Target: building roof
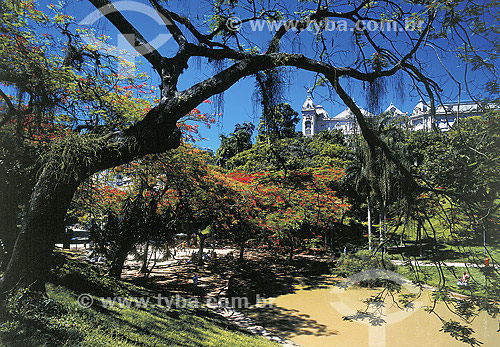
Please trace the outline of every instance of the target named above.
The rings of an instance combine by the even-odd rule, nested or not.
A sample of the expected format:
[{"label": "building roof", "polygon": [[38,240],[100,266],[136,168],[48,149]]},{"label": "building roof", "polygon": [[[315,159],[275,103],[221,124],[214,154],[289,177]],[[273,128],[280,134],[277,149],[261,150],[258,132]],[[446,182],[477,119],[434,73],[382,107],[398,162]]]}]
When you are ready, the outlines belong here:
[{"label": "building roof", "polygon": [[395,106],[394,106],[392,102],[391,102],[389,106],[384,112],[385,113],[389,113],[393,116],[402,116],[407,115],[407,113],[400,110]]},{"label": "building roof", "polygon": [[310,95],[308,95],[302,107],[302,111],[314,110],[314,103]]},{"label": "building roof", "polygon": [[[459,103],[438,105],[436,108],[436,114],[457,113],[455,112],[464,113],[473,113],[482,112],[481,108],[480,107],[477,103],[471,102],[467,102],[463,103]],[[492,105],[490,105],[490,107],[495,107]]]},{"label": "building roof", "polygon": [[[332,118],[332,119],[337,120],[345,120],[355,118],[354,114],[352,112],[349,108],[346,108],[346,109],[337,115]],[[361,112],[362,112],[363,116],[368,117],[373,117],[375,116],[371,113],[367,111],[362,108],[360,108]]]},{"label": "building roof", "polygon": [[[308,91],[308,94],[304,103],[302,107],[302,111],[310,111],[314,110],[317,115],[323,120],[346,120],[350,119],[355,118],[354,115],[348,107],[345,110],[333,117],[330,117],[327,112],[322,105],[314,105],[314,102],[310,94],[310,91]],[[362,114],[366,117],[374,117],[376,116],[360,107]],[[403,114],[400,110],[396,108],[396,112]],[[392,106],[392,102],[388,109]]]},{"label": "building roof", "polygon": [[[458,113],[462,115],[466,114],[477,113],[482,113],[484,112],[480,105],[473,101],[464,101],[466,102],[454,103],[446,103],[440,104],[436,106],[436,115],[444,115],[448,114],[452,115]],[[430,107],[427,102],[426,102],[421,99],[414,109],[412,113],[411,118],[428,115],[430,111]],[[499,109],[499,106],[493,103],[490,103],[486,106],[492,109]]]},{"label": "building roof", "polygon": [[[491,102],[486,105],[477,103],[473,101],[462,101],[460,102],[436,104],[436,123],[442,131],[449,130],[453,124],[455,116],[466,117],[476,115],[482,115],[485,111],[482,106],[486,108],[500,110],[500,104],[492,103]],[[311,116],[311,112],[317,116],[318,123],[317,132],[333,126],[336,128],[341,128],[345,134],[349,134],[356,130],[357,124],[355,117],[349,108],[332,117],[330,117],[324,108],[320,105],[314,105],[311,93],[308,89],[308,95],[303,105],[303,116]],[[429,103],[420,98],[410,116],[408,112],[403,112],[391,103],[384,112],[389,113],[391,118],[398,119],[409,117],[410,124],[416,129],[427,129],[431,127],[432,120],[430,116],[430,110]],[[376,116],[360,107],[363,116],[368,118]],[[316,130],[316,125],[311,131],[309,128],[309,135],[313,135]],[[451,121],[444,123],[442,120],[451,116]]]}]

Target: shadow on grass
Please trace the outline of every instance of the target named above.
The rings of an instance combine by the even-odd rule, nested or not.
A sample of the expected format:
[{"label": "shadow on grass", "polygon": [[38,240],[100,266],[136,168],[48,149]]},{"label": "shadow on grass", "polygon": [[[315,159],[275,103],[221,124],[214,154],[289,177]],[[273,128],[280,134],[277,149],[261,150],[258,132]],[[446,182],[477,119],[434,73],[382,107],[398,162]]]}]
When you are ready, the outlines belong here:
[{"label": "shadow on grass", "polygon": [[259,294],[266,297],[272,297],[287,294],[294,293],[297,285],[301,285],[301,290],[309,290],[323,288],[327,285],[328,281],[325,275],[330,274],[330,267],[326,262],[316,260],[309,258],[297,257],[290,262],[278,256],[267,256],[257,260],[249,260],[239,264],[233,264],[233,275],[241,287],[248,290],[254,294]]},{"label": "shadow on grass", "polygon": [[[253,304],[257,295],[261,297],[274,297],[294,293],[299,285],[301,290],[310,290],[322,288],[326,288],[331,285],[331,280],[327,275],[331,274],[332,262],[312,257],[297,255],[291,262],[279,255],[259,252],[256,256],[248,256],[242,263],[234,259],[220,258],[213,262],[207,263],[202,266],[185,262],[177,262],[154,269],[149,278],[134,276],[134,269],[125,277],[128,282],[145,287],[149,290],[167,296],[177,294],[201,298],[212,297],[229,297],[233,296],[246,297],[249,303]],[[286,338],[292,335],[307,335],[324,336],[333,335],[338,333],[306,315],[293,310],[276,307],[271,307],[252,312],[249,308],[241,311],[246,314],[250,314],[255,323],[270,329]],[[247,332],[231,324],[221,317],[207,310],[199,310],[192,314],[211,320],[216,325],[228,330],[236,331],[247,334]],[[192,278],[195,273],[199,279],[197,288],[193,285]],[[232,291],[228,289],[230,280],[233,282]]]},{"label": "shadow on grass", "polygon": [[161,340],[165,338],[166,333],[173,335],[170,343],[174,343],[175,335],[178,331],[182,331],[183,335],[187,335],[189,340],[193,346],[204,345],[203,341],[212,336],[220,335],[221,331],[227,331],[241,334],[247,336],[253,336],[248,331],[234,325],[229,322],[224,318],[210,310],[201,308],[185,309],[168,309],[155,306],[150,306],[147,308],[134,308],[134,310],[126,312],[122,311],[108,310],[108,315],[117,323],[120,328],[112,333],[122,339],[139,346],[151,346],[151,343],[142,342],[138,339],[134,339],[133,336],[140,336],[146,340],[151,339]]},{"label": "shadow on grass", "polygon": [[411,242],[407,241],[405,246],[389,247],[387,252],[390,254],[400,254],[406,257],[420,257],[421,254],[423,258],[428,259],[432,261],[439,261],[459,259],[463,258],[463,254],[454,250],[447,248],[448,245],[440,244],[432,240],[430,241],[424,241],[421,246],[415,242]]},{"label": "shadow on grass", "polygon": [[297,310],[293,309],[287,309],[280,307],[275,306],[267,308],[261,308],[249,309],[242,311],[247,315],[256,323],[265,327],[279,335],[283,336],[285,338],[289,338],[300,335],[329,336],[339,334],[336,330],[329,328],[325,325],[319,323],[315,320],[311,319],[309,315],[301,313]]}]

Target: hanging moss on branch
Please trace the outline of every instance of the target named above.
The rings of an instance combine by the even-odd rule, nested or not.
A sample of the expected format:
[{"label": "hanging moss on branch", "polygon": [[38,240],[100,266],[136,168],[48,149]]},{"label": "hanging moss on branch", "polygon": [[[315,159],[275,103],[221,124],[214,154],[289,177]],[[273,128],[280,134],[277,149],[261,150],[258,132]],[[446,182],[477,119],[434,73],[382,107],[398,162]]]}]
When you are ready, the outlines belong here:
[{"label": "hanging moss on branch", "polygon": [[[366,101],[368,109],[371,113],[377,114],[381,113],[381,106],[384,100],[387,90],[386,79],[381,78],[377,78],[371,82],[367,83],[366,94]],[[387,64],[384,58],[380,54],[376,53],[372,59],[372,67],[374,72],[380,72]]]},{"label": "hanging moss on branch", "polygon": [[[87,178],[87,171],[92,165],[99,154],[105,147],[112,149],[113,144],[110,140],[110,135],[105,136],[93,134],[78,134],[72,133],[63,138],[51,143],[51,148],[46,155],[42,157],[43,168],[52,170],[58,176],[57,180],[66,183],[72,180],[80,182]],[[118,149],[118,142],[116,146]]]},{"label": "hanging moss on branch", "polygon": [[[283,92],[284,84],[282,72],[278,69],[272,69],[257,73],[255,76],[256,80],[256,90],[253,97],[254,103],[254,107],[262,106],[262,120],[266,128],[268,124],[273,123],[273,113],[276,108],[283,100]],[[265,128],[266,131],[270,129]]]}]

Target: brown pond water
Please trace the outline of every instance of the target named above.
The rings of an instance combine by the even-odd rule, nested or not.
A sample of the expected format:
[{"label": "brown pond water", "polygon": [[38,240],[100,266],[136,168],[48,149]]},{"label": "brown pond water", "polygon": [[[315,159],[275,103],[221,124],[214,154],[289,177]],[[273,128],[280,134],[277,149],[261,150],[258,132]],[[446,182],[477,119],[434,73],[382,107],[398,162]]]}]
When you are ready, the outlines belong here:
[{"label": "brown pond water", "polygon": [[[425,307],[432,306],[431,292],[426,290],[420,293],[416,287],[404,284],[402,293],[419,292],[419,297],[406,309],[398,307],[389,295],[384,301],[367,305],[361,301],[380,293],[380,289],[368,289],[353,287],[341,290],[332,280],[319,288],[313,289],[303,286],[297,287],[294,293],[280,296],[270,300],[272,307],[261,307],[250,309],[244,312],[256,322],[271,331],[301,345],[319,347],[324,346],[333,347],[350,346],[400,346],[411,347],[438,346],[442,347],[455,346],[468,346],[462,342],[456,340],[448,334],[439,331],[442,325],[436,314],[426,312]],[[493,319],[484,312],[479,312],[470,325],[475,332],[473,336],[485,347],[500,347],[499,317]],[[438,302],[434,311],[445,320],[463,321],[449,310],[444,303]],[[356,314],[357,310],[367,310],[367,315]],[[343,319],[344,316],[353,316],[351,321]]]}]

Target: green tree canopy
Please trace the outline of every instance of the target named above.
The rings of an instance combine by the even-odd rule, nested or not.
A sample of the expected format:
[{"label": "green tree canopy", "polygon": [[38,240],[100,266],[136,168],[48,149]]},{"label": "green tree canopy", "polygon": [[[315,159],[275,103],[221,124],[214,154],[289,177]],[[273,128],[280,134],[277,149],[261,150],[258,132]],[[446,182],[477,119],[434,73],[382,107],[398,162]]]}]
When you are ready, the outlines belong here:
[{"label": "green tree canopy", "polygon": [[251,137],[255,127],[252,123],[246,122],[242,124],[236,124],[234,132],[228,136],[220,135],[221,142],[216,154],[215,158],[217,165],[225,168],[227,161],[239,153],[249,149],[252,147]]},{"label": "green tree canopy", "polygon": [[272,141],[279,139],[290,138],[296,136],[295,126],[300,119],[297,112],[293,110],[289,104],[285,103],[280,103],[267,112],[269,114],[262,114],[258,128],[259,135],[258,136],[258,141],[264,141],[268,138]]}]

